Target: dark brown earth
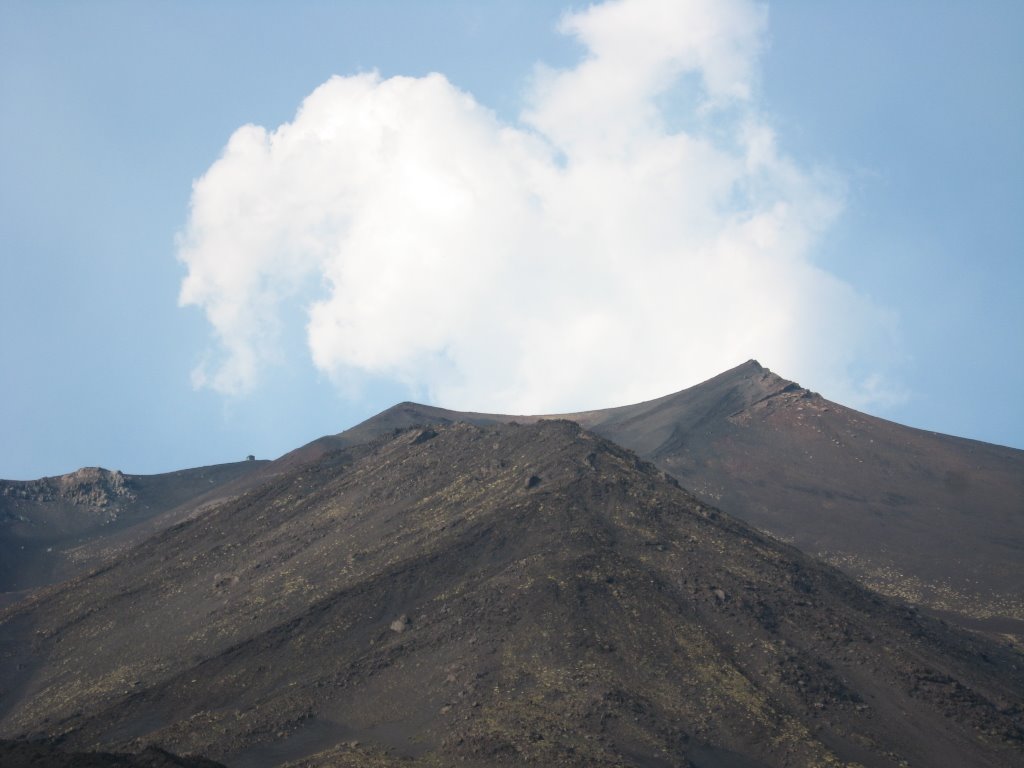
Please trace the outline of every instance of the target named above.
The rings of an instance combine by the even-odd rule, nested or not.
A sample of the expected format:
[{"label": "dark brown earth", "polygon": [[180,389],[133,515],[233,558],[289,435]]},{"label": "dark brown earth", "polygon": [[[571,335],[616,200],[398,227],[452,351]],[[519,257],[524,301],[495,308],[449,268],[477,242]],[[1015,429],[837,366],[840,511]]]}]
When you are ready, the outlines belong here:
[{"label": "dark brown earth", "polygon": [[[837,566],[882,593],[927,608],[970,629],[1024,641],[1024,451],[910,428],[837,405],[751,361],[694,387],[653,401],[623,407],[563,415],[654,462],[702,499],[797,547]],[[404,402],[339,435],[319,439],[291,455],[309,457],[414,424],[468,422],[480,424],[514,421],[525,423],[548,417],[464,413]]]},{"label": "dark brown earth", "polygon": [[1013,766],[1024,758],[1024,656],[1012,647],[958,630],[867,590],[846,576],[714,509],[638,456],[566,421],[545,421],[532,425],[441,425],[404,431],[300,463],[253,489],[166,529],[91,574],[42,590],[0,614],[0,737],[61,739],[65,749],[137,752],[150,743],[178,754],[201,754],[234,767],[279,765],[326,766],[736,766]]},{"label": "dark brown earth", "polygon": [[0,764],[5,768],[225,768],[222,764],[196,757],[180,757],[151,746],[140,753],[134,754],[119,753],[71,752],[61,750],[59,746],[43,741],[30,742],[24,741],[17,742],[0,739]]}]

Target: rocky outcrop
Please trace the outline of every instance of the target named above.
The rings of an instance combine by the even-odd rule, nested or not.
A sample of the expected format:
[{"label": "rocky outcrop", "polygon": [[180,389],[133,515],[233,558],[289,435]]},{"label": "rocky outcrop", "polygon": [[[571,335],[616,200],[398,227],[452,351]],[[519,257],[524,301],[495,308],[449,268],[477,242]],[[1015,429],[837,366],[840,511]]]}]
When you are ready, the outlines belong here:
[{"label": "rocky outcrop", "polygon": [[97,467],[86,467],[65,475],[28,481],[0,481],[0,496],[10,499],[21,500],[37,503],[61,503],[103,509],[122,503],[134,501],[136,497],[130,482],[123,473],[117,470],[112,471]]}]

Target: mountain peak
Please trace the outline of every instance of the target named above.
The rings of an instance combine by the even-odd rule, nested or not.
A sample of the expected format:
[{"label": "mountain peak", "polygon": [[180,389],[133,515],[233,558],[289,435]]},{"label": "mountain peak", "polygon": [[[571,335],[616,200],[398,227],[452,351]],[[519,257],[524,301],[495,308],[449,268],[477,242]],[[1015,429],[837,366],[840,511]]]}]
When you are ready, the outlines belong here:
[{"label": "mountain peak", "polygon": [[[965,617],[972,629],[981,626],[1024,636],[1024,608],[1015,576],[1020,553],[1011,544],[1020,538],[1017,512],[1024,501],[1024,487],[1020,482],[1024,452],[918,431],[853,411],[774,373],[754,358],[697,385],[656,399],[630,405],[560,415],[651,460],[701,498],[840,567],[881,592]],[[548,417],[463,413],[405,402],[343,434],[347,444],[406,426],[466,421],[477,424],[517,421],[524,424]],[[966,546],[986,554],[975,561],[963,560],[958,553]],[[977,510],[984,510],[992,530],[976,525]]]},{"label": "mountain peak", "polygon": [[84,467],[67,474],[28,481],[0,481],[0,497],[35,503],[68,504],[93,508],[104,508],[119,502],[129,502],[135,499],[130,480],[119,470],[113,471],[98,467]]},{"label": "mountain peak", "polygon": [[0,735],[64,738],[63,747],[136,750],[146,742],[239,765],[379,766],[666,765],[896,764],[890,754],[920,765],[1012,765],[1019,724],[1011,704],[1023,684],[1012,653],[890,604],[821,565],[701,502],[630,451],[565,419],[527,424],[450,423],[390,431],[370,444],[327,454],[164,532],[85,579],[70,582],[0,616],[0,678],[13,682],[0,696]]}]

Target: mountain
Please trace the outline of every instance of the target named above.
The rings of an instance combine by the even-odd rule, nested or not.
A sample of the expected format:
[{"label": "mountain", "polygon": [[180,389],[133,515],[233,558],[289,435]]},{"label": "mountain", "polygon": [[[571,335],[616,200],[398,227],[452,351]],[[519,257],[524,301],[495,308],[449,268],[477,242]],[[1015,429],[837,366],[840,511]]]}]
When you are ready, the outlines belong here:
[{"label": "mountain", "polygon": [[57,738],[65,750],[137,751],[150,743],[179,754],[200,754],[232,766],[637,766],[755,767],[793,765],[1012,766],[1024,755],[1024,658],[1017,649],[966,633],[874,594],[841,573],[699,501],[656,466],[569,421],[548,420],[529,425],[456,423],[407,429],[321,455],[158,533],[89,574],[41,590],[0,612],[0,738]]},{"label": "mountain", "polygon": [[59,581],[98,562],[106,551],[138,540],[159,527],[161,518],[177,512],[164,525],[221,498],[242,480],[269,463],[262,461],[245,461],[153,475],[129,475],[97,467],[84,468],[65,475],[29,481],[0,481],[0,605],[15,601],[34,588]]},{"label": "mountain", "polygon": [[938,610],[972,627],[1024,635],[1024,451],[913,429],[841,406],[778,376],[752,361],[696,387],[649,403],[575,416],[582,424],[648,457],[700,496],[768,532],[842,568],[877,591]]},{"label": "mountain", "polygon": [[486,414],[456,411],[403,402],[342,433],[322,437],[271,462],[243,462],[147,477],[87,469],[71,475],[23,483],[0,481],[0,606],[24,595],[28,589],[51,583],[100,564],[110,551],[126,548],[194,513],[206,503],[242,493],[333,450],[361,444],[412,425],[530,423],[545,418],[568,418],[656,463],[704,500],[844,570],[875,590],[917,605],[968,628],[1024,642],[1024,585],[1019,575],[1024,557],[1024,451],[913,429],[843,407],[774,374],[753,360],[682,392],[639,404],[556,416]]},{"label": "mountain", "polygon": [[[774,374],[753,360],[705,382],[672,395],[635,405],[562,415],[652,461],[704,501],[839,567],[877,591],[922,606],[970,628],[1024,639],[1024,451],[910,428],[841,406]],[[404,402],[339,435],[323,438],[295,453],[305,457],[366,440],[399,427],[417,424],[530,422],[549,417],[464,413]]]}]

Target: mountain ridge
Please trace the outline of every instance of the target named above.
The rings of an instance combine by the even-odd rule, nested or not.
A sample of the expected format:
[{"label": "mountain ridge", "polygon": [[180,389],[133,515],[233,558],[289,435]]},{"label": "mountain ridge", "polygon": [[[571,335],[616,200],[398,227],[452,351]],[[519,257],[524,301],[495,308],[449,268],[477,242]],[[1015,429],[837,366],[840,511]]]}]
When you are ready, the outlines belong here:
[{"label": "mountain ridge", "polygon": [[396,428],[461,421],[481,425],[503,422],[531,423],[548,418],[567,418],[650,459],[707,502],[719,506],[770,534],[844,569],[867,585],[890,596],[918,604],[969,628],[1024,641],[1024,588],[1019,573],[1024,541],[1024,451],[910,427],[849,409],[776,374],[752,359],[693,387],[637,404],[551,416],[466,413],[408,402],[400,403],[344,432],[313,442],[292,454],[313,457],[320,451],[351,445]]},{"label": "mountain ridge", "polygon": [[179,509],[191,511],[215,500],[224,489],[268,462],[245,461],[182,470],[154,475],[133,475],[98,467],[85,467],[66,474],[27,481],[0,480],[0,605],[14,601],[35,588],[56,582],[101,561],[104,552],[119,540],[136,541],[152,530],[148,523],[159,526],[159,519]]},{"label": "mountain ridge", "polygon": [[237,767],[268,765],[368,765],[761,766],[844,763],[1009,766],[1019,757],[1024,731],[1020,708],[1024,671],[1019,652],[954,630],[877,596],[830,568],[703,503],[651,463],[569,421],[543,420],[531,425],[454,423],[393,432],[292,468],[272,481],[165,530],[103,570],[50,588],[0,613],[0,680],[15,681],[0,697],[0,736],[63,738],[69,748],[136,751],[149,742],[178,753],[199,753]]},{"label": "mountain ridge", "polygon": [[[995,636],[1024,641],[1024,591],[1018,575],[1024,543],[1024,451],[908,427],[835,404],[751,360],[697,385],[642,403],[566,414],[511,415],[456,411],[404,401],[340,433],[323,436],[270,462],[238,463],[244,470],[204,496],[167,505],[131,530],[110,536],[102,529],[94,541],[81,543],[56,566],[46,542],[33,542],[30,587],[103,561],[109,552],[129,546],[201,509],[203,503],[240,494],[330,452],[371,441],[394,430],[419,425],[465,422],[480,426],[513,422],[526,424],[553,418],[568,418],[635,451],[658,464],[706,502],[726,509],[771,535],[838,566],[875,590],[930,609],[934,614]],[[0,529],[0,547],[8,565],[23,562],[21,552],[12,547],[9,527]],[[0,566],[0,591],[11,589],[12,576]],[[7,603],[25,594],[23,590],[0,598]]]}]

